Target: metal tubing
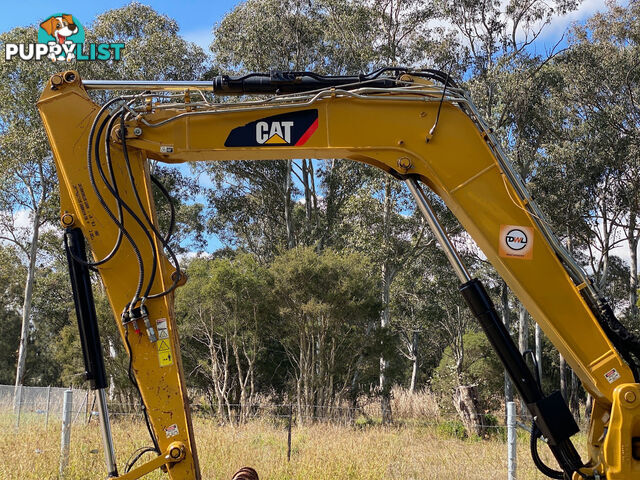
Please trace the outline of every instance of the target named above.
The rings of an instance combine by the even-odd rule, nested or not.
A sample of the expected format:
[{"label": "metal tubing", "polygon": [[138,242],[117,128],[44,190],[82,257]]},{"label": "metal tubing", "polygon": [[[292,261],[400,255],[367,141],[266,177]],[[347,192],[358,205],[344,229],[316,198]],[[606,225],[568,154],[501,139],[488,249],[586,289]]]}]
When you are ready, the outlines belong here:
[{"label": "metal tubing", "polygon": [[507,402],[506,408],[507,412],[507,441],[508,463],[508,480],[516,480],[517,476],[517,450],[516,425],[515,402]]},{"label": "metal tubing", "polygon": [[69,450],[71,430],[71,420],[73,405],[73,392],[69,389],[64,392],[62,419],[61,442],[59,470],[60,477],[64,477],[64,473],[69,461]]},{"label": "metal tubing", "polygon": [[82,83],[86,90],[109,90],[156,91],[181,91],[189,88],[207,91],[213,91],[213,81],[158,81],[136,80],[83,80]]},{"label": "metal tubing", "polygon": [[457,252],[437,218],[418,182],[415,178],[406,178],[405,181],[421,212],[447,257],[461,283],[466,283],[472,279]]},{"label": "metal tubing", "polygon": [[118,476],[116,459],[112,436],[108,411],[106,396],[104,388],[97,390],[97,399],[98,411],[100,419],[102,441],[103,445],[105,460],[109,478],[114,478]]}]

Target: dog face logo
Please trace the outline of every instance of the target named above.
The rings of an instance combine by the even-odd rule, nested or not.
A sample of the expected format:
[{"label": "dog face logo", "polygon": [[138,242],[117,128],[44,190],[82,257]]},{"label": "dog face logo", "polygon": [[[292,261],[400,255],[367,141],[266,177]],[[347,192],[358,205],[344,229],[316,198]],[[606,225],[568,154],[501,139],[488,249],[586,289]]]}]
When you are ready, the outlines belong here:
[{"label": "dog face logo", "polygon": [[84,43],[85,37],[84,29],[78,20],[73,15],[65,13],[57,13],[47,18],[40,23],[40,28],[38,32],[38,43],[50,45],[59,45],[63,48],[56,48],[60,53],[51,52],[48,56],[52,61],[61,60],[71,61],[76,58],[75,49],[75,45]]},{"label": "dog face logo", "polygon": [[49,35],[54,37],[59,44],[64,44],[67,38],[79,32],[78,26],[74,23],[72,15],[66,14],[62,14],[59,16],[53,16],[44,21],[40,25],[41,28],[46,31]]}]

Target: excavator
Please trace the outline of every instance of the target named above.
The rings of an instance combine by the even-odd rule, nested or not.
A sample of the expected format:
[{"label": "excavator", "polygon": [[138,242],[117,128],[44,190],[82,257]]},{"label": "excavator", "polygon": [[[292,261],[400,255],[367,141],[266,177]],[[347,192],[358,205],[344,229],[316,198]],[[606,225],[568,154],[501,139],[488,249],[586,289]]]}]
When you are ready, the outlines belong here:
[{"label": "excavator", "polygon": [[[60,213],[87,379],[96,392],[107,478],[134,480],[160,468],[172,480],[197,480],[201,478],[174,313],[174,290],[187,280],[171,247],[171,231],[160,232],[154,201],[154,190],[169,198],[168,190],[150,173],[150,161],[170,163],[209,161],[295,159],[348,159],[377,167],[406,185],[460,282],[459,291],[495,350],[532,417],[531,452],[535,464],[547,477],[561,479],[640,479],[640,341],[625,328],[587,273],[562,245],[470,97],[449,75],[435,69],[390,68],[352,76],[327,76],[305,71],[277,71],[239,76],[220,75],[208,81],[85,80],[73,69],[51,76],[37,102],[55,160],[60,190]],[[503,324],[484,285],[469,271],[434,211],[428,189],[446,205],[569,364],[593,399],[585,459],[579,454],[571,439],[580,430],[559,392],[545,393]],[[118,471],[105,392],[107,384],[91,286],[91,272],[97,272],[102,281],[129,359],[129,376],[140,396],[155,455],[136,466],[145,449]],[[544,440],[558,464],[551,467],[542,460],[538,445]],[[234,479],[257,480],[256,470],[243,468]],[[100,106],[93,99],[97,90],[107,101]]]}]

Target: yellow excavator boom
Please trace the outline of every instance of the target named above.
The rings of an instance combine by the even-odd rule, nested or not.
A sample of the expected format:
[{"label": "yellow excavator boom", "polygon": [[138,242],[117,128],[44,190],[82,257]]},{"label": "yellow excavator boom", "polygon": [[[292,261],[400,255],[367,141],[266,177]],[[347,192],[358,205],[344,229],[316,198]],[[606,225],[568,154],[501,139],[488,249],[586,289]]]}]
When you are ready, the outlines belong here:
[{"label": "yellow excavator boom", "polygon": [[[324,77],[303,72],[217,78],[211,82],[84,82],[73,70],[52,76],[38,103],[55,160],[60,184],[61,222],[66,231],[71,270],[94,265],[102,278],[121,336],[131,357],[131,369],[145,405],[159,457],[128,473],[118,474],[106,418],[103,429],[107,467],[112,478],[137,478],[162,465],[172,480],[200,479],[173,307],[173,289],[185,279],[167,257],[167,241],[158,231],[148,159],[169,163],[204,161],[294,159],[299,158],[348,159],[373,165],[405,182],[440,242],[462,284],[461,291],[513,379],[564,472],[574,478],[640,479],[640,463],[637,445],[640,440],[640,387],[630,350],[636,343],[621,327],[583,270],[565,251],[466,93],[439,72],[389,69],[367,77]],[[589,458],[582,461],[568,439],[578,430],[559,394],[544,396],[503,327],[482,285],[469,274],[432,212],[421,185],[427,186],[442,199],[572,368],[594,400],[588,443]],[[220,95],[267,94],[266,99],[212,104],[201,91],[205,88]],[[97,88],[129,91],[100,107],[91,99],[89,91]],[[87,240],[94,259],[84,264],[82,238]],[[97,374],[87,369],[98,389],[105,387]]]}]

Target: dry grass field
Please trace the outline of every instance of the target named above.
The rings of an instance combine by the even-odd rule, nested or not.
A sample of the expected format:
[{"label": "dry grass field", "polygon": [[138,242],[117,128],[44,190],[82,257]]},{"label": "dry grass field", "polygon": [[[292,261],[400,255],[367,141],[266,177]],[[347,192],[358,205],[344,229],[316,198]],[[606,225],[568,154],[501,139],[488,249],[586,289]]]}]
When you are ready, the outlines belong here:
[{"label": "dry grass field", "polygon": [[[499,435],[487,440],[463,440],[451,437],[445,430],[436,426],[407,426],[390,428],[378,426],[348,427],[323,424],[312,424],[293,428],[291,462],[287,462],[287,430],[269,421],[255,421],[239,426],[220,426],[213,420],[196,418],[195,423],[203,480],[228,480],[240,466],[254,465],[263,480],[317,480],[360,479],[364,480],[473,479],[507,479],[506,443]],[[46,431],[41,421],[23,422],[20,433],[14,433],[12,416],[0,416],[0,426],[4,433],[0,438],[0,480],[58,479],[60,428],[59,422],[51,423]],[[73,424],[69,467],[64,478],[78,480],[105,478],[98,424],[94,421],[90,425]],[[120,466],[132,451],[149,442],[142,422],[123,419],[112,426]],[[518,448],[518,480],[545,478],[535,470],[528,453],[528,434],[520,432]],[[158,471],[145,478],[158,479],[167,477]]]}]

